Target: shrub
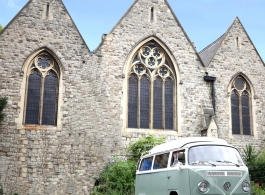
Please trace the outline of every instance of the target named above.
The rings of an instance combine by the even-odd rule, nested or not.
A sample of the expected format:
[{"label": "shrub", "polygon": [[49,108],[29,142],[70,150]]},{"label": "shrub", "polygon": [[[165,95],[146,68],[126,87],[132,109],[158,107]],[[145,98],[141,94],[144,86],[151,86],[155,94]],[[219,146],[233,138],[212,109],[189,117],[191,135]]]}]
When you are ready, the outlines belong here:
[{"label": "shrub", "polygon": [[107,164],[103,171],[100,174],[99,178],[97,179],[98,185],[99,186],[95,186],[93,195],[103,195],[107,194],[112,195],[129,195],[134,194],[134,190],[135,168],[135,162],[131,161],[122,161],[115,159],[113,163],[111,163]]},{"label": "shrub", "polygon": [[130,160],[137,162],[141,156],[145,154],[151,149],[155,146],[165,142],[165,139],[163,138],[156,138],[155,136],[151,135],[148,136],[143,138],[141,138],[137,141],[133,143],[131,143],[128,149],[129,157]]},{"label": "shrub", "polygon": [[251,179],[251,181],[254,181],[256,183],[265,184],[265,161],[259,158],[256,161],[248,165],[250,175]]},{"label": "shrub", "polygon": [[0,125],[1,127],[1,122],[2,122],[5,116],[5,115],[6,114],[2,113],[7,104],[7,99],[5,96],[4,98],[0,97]]},{"label": "shrub", "polygon": [[246,164],[246,165],[250,165],[256,161],[258,154],[256,150],[252,145],[248,144],[247,144],[245,148],[243,150],[243,158]]},{"label": "shrub", "polygon": [[[248,167],[251,179],[255,184],[259,184],[259,186],[264,186],[265,184],[265,150],[262,151],[258,153],[252,147],[252,152],[248,152],[249,156],[246,161],[246,163]],[[244,158],[245,160],[245,157]]]},{"label": "shrub", "polygon": [[259,184],[252,182],[251,185],[251,189],[252,195],[265,195],[265,190],[261,188],[263,187],[259,186]]},{"label": "shrub", "polygon": [[149,135],[148,137],[142,138],[135,142],[131,144],[128,150],[129,155],[128,160],[124,161],[119,160],[116,158],[114,158],[114,162],[108,163],[100,174],[96,181],[96,183],[92,194],[95,195],[134,195],[135,183],[135,174],[136,170],[137,162],[141,155],[145,153],[153,147],[159,144],[164,142],[164,139],[159,138],[155,138],[153,135]]}]

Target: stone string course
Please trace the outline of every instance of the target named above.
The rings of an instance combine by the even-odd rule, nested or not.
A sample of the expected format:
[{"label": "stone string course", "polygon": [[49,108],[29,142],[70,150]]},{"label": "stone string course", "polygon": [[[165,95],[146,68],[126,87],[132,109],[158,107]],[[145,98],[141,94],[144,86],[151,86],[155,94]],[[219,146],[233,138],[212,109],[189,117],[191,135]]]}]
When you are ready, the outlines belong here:
[{"label": "stone string course", "polygon": [[[201,136],[201,131],[205,126],[204,122],[203,101],[211,102],[210,95],[211,86],[202,79],[207,70],[211,76],[216,76],[216,120],[218,128],[218,136],[242,149],[247,142],[259,147],[264,147],[262,141],[265,130],[264,76],[265,70],[264,65],[254,49],[240,22],[235,21],[223,44],[208,67],[204,67],[180,25],[175,19],[173,14],[164,0],[138,0],[122,19],[106,37],[95,53],[91,54],[60,0],[49,0],[44,2],[40,0],[32,0],[7,27],[0,36],[0,96],[8,96],[8,105],[5,111],[7,116],[0,130],[0,168],[1,182],[7,194],[12,193],[35,195],[48,194],[53,195],[76,194],[91,194],[96,178],[107,162],[111,160],[114,155],[124,156],[129,143],[147,135],[153,133],[168,140],[176,139],[180,137]],[[126,88],[124,84],[127,78],[127,74],[124,70],[131,51],[140,43],[150,37],[159,40],[167,48],[175,63],[179,82],[178,107],[178,129],[168,132],[131,130],[125,129],[126,119]],[[47,48],[55,54],[62,66],[62,96],[60,100],[59,115],[61,123],[56,127],[35,127],[34,131],[24,126],[21,118],[23,101],[22,93],[26,86],[23,82],[26,72],[21,73],[23,69],[23,65],[30,56],[41,48]],[[228,86],[232,76],[241,71],[249,78],[254,89],[255,96],[253,108],[255,115],[255,131],[257,136],[237,136],[229,137],[229,121]],[[45,4],[50,1],[51,17],[47,18],[43,16]],[[149,23],[149,11],[152,6],[156,12],[156,22]],[[239,34],[242,40],[241,49],[236,48],[234,40]]]}]

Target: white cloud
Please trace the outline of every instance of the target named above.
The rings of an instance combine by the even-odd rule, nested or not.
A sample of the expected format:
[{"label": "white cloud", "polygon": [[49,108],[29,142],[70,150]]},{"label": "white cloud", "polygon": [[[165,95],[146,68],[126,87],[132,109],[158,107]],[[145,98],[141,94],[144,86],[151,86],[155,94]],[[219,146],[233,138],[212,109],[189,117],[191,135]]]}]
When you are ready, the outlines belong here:
[{"label": "white cloud", "polygon": [[18,9],[22,9],[20,7],[15,4],[14,0],[7,0],[8,6],[9,7]]}]

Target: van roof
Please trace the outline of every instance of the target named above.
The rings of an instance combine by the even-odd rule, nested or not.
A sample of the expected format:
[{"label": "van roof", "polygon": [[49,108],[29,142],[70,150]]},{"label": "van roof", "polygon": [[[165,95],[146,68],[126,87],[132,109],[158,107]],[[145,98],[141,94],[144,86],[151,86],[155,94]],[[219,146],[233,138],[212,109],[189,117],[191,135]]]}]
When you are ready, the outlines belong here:
[{"label": "van roof", "polygon": [[187,138],[182,138],[158,145],[153,148],[149,151],[149,154],[157,153],[174,149],[178,149],[183,147],[188,144],[193,144],[193,145],[197,143],[207,143],[212,142],[218,144],[228,145],[228,144],[225,140],[217,138],[205,137],[191,137]]}]

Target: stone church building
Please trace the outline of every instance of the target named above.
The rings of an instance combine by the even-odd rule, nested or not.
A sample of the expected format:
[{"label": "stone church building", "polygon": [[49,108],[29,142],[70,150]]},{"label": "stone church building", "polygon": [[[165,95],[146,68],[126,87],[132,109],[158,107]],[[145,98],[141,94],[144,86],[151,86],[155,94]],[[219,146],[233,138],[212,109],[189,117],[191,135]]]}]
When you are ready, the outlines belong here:
[{"label": "stone church building", "polygon": [[197,51],[166,0],[136,0],[108,34],[102,35],[102,41],[94,52],[90,51],[63,3],[62,0],[30,0],[0,34],[0,97],[8,96],[8,104],[5,110],[6,117],[0,129],[0,181],[6,193],[16,193],[20,195],[47,194],[53,195],[74,194],[90,194],[97,176],[113,155],[123,156],[129,143],[150,134],[170,140],[183,137],[202,136],[220,137],[241,149],[248,143],[260,148],[264,146],[265,117],[265,69],[263,61],[239,19],[235,18],[228,30],[220,37],[201,51]]}]

